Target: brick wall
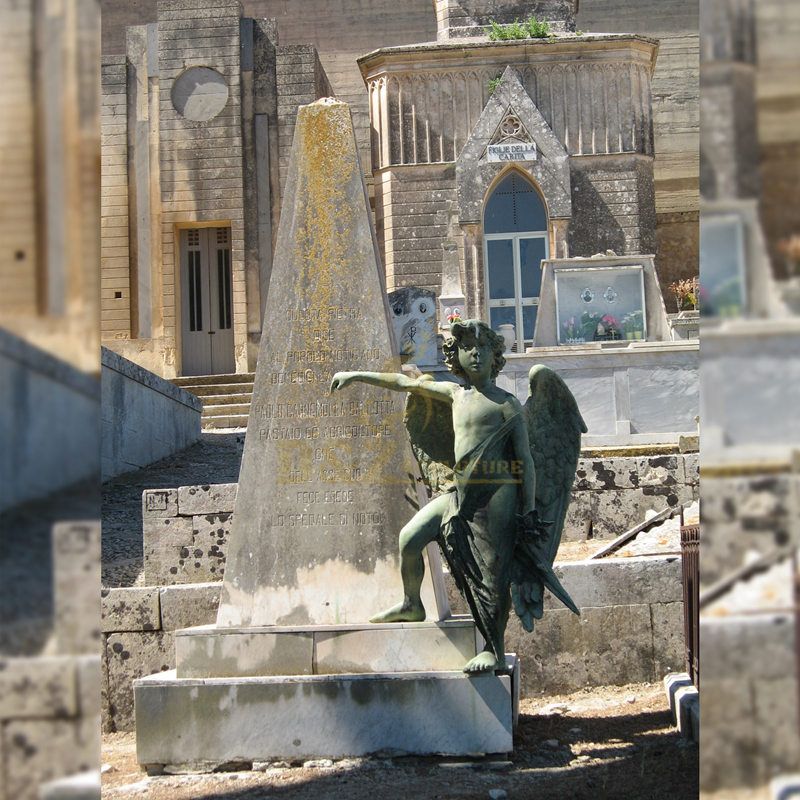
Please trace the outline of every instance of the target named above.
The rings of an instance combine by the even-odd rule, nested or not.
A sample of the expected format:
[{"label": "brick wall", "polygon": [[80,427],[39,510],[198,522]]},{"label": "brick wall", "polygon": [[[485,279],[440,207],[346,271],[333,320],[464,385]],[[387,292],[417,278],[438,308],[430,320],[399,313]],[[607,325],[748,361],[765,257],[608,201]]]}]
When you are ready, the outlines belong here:
[{"label": "brick wall", "polygon": [[278,124],[280,185],[282,194],[286,178],[298,106],[311,103],[321,97],[329,96],[332,90],[315,48],[311,45],[278,46],[276,56]]},{"label": "brick wall", "polygon": [[101,335],[103,339],[129,338],[131,331],[130,260],[128,228],[129,216],[128,193],[127,69],[125,56],[104,56],[101,68],[102,94],[101,121]]},{"label": "brick wall", "polygon": [[574,158],[570,161],[571,171],[573,214],[569,227],[570,256],[589,256],[612,248],[617,254],[653,253],[656,245],[655,238],[654,200],[652,192],[652,159],[631,156]]},{"label": "brick wall", "polygon": [[397,167],[381,171],[376,177],[376,223],[385,257],[385,265],[388,291],[407,286],[425,287],[437,292],[441,289],[443,252],[442,245],[448,234],[451,213],[456,201],[455,166],[446,165],[433,165]]}]

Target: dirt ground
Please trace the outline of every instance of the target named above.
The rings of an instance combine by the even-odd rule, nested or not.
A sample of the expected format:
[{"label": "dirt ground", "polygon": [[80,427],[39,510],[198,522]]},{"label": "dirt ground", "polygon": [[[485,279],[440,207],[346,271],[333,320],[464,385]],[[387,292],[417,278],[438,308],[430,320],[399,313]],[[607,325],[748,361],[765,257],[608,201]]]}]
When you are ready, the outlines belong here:
[{"label": "dirt ground", "polygon": [[103,746],[103,797],[108,799],[138,797],[156,800],[191,800],[202,798],[223,798],[227,800],[325,800],[332,797],[347,800],[459,800],[535,798],[539,800],[679,800],[698,797],[698,746],[681,738],[672,726],[662,684],[639,684],[622,687],[593,688],[570,694],[523,700],[513,753],[478,761],[448,757],[415,757],[307,762],[303,765],[263,764],[259,770],[193,775],[145,776],[136,763],[133,733],[107,734]]}]

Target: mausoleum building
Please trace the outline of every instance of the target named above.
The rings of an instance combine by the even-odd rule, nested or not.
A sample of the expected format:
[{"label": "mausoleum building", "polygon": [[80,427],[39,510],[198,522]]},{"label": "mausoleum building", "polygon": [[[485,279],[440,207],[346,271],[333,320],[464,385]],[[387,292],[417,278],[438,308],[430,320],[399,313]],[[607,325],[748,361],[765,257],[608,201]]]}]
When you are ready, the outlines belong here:
[{"label": "mausoleum building", "polygon": [[[280,44],[281,22],[246,15],[238,0],[158,0],[145,24],[124,25],[124,53],[106,53],[103,62],[103,122],[102,335],[107,346],[164,377],[245,372],[254,370],[297,106],[330,94],[354,92],[353,70],[364,94],[342,98],[350,101],[389,291],[412,286],[435,292],[440,325],[454,311],[514,327],[517,353],[533,345],[544,261],[609,253],[627,257],[659,254],[652,81],[660,44],[656,38],[637,34],[576,32],[577,0],[498,4],[472,0],[437,0],[426,30],[392,29],[376,39],[393,45],[327,59],[337,78],[330,82],[314,45]],[[543,38],[490,42],[486,26],[533,15],[551,26]],[[121,37],[112,14],[104,35]],[[271,11],[270,3],[250,2],[254,11]],[[697,271],[691,258],[682,266],[687,275]],[[413,35],[432,39],[415,45]]]}]

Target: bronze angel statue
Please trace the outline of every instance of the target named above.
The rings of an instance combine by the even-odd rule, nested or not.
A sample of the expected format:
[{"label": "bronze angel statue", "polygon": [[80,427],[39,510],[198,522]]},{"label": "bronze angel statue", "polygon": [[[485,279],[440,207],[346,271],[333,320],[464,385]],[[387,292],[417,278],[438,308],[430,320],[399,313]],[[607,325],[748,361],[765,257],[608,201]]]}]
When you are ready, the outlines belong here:
[{"label": "bronze angel statue", "polygon": [[578,610],[551,568],[559,545],[580,450],[580,436],[586,429],[574,398],[560,376],[541,364],[530,369],[530,395],[523,408],[515,396],[497,387],[494,381],[505,363],[503,339],[482,321],[454,322],[443,349],[446,364],[465,384],[390,373],[342,372],[333,375],[331,392],[356,381],[409,393],[405,421],[422,473],[435,496],[400,531],[400,550],[404,600],[373,618],[372,622],[412,622],[426,619],[420,593],[424,570],[423,549],[436,540],[486,642],[484,650],[465,665],[464,672],[475,673],[506,668],[504,635],[512,603],[525,629],[532,632],[534,619],[542,618],[545,587],[576,614]]}]

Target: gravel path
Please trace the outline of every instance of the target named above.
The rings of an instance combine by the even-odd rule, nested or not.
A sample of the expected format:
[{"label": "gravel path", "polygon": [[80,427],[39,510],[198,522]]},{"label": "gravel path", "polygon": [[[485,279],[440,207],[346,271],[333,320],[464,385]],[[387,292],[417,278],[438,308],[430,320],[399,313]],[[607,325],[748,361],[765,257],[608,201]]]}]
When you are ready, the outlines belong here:
[{"label": "gravel path", "polygon": [[141,499],[144,489],[164,488],[213,483],[229,483],[238,481],[245,434],[244,430],[218,432],[214,431],[204,432],[198,442],[188,448],[143,469],[122,475],[102,485],[102,513],[103,527],[102,550],[102,581],[104,586],[133,586],[143,581],[142,566],[143,561]]}]

